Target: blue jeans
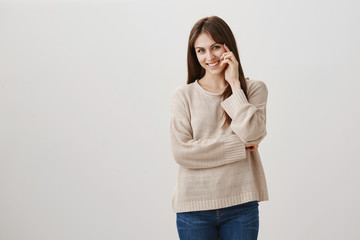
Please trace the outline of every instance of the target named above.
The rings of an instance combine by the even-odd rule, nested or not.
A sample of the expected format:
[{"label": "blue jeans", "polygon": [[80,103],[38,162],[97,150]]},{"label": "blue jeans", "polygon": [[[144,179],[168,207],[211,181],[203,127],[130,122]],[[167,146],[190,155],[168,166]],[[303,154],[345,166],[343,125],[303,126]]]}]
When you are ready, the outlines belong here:
[{"label": "blue jeans", "polygon": [[176,213],[176,221],[178,233],[180,240],[256,240],[258,235],[259,225],[259,218],[258,201],[251,201],[246,203],[219,209],[200,211],[186,212]]}]

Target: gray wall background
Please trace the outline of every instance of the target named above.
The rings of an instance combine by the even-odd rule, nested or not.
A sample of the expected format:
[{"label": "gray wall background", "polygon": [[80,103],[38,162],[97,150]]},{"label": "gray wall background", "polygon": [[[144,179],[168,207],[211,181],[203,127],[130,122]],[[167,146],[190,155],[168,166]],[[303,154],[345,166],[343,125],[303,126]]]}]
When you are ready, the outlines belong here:
[{"label": "gray wall background", "polygon": [[268,85],[267,127],[268,134],[259,147],[269,187],[270,201],[260,203],[260,226],[259,239],[322,239],[327,240],[360,239],[358,223],[360,195],[359,190],[359,125],[360,119],[359,68],[360,18],[358,14],[359,2],[352,0],[336,1],[332,0],[214,1],[139,1],[2,1],[0,5],[0,240],[161,239],[178,239],[175,222],[176,217],[171,208],[171,195],[176,181],[177,167],[170,150],[168,133],[170,98],[173,89],[186,83],[186,57],[187,39],[191,28],[196,21],[205,16],[218,15],[228,23],[236,36],[242,65],[246,76],[263,81]]}]

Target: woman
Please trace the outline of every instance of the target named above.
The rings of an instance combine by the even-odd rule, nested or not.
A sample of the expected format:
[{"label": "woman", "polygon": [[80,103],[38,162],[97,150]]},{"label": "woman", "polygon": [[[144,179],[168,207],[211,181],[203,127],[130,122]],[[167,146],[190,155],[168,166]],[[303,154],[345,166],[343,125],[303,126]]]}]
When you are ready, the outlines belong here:
[{"label": "woman", "polygon": [[235,39],[229,26],[219,17],[214,16],[201,19],[195,24],[190,33],[188,45],[188,76],[187,85],[178,87],[173,93],[171,101],[170,133],[171,147],[175,161],[179,164],[177,185],[173,192],[172,206],[177,218],[176,222],[179,236],[181,240],[210,240],[214,239],[231,240],[240,239],[244,240],[257,239],[259,226],[258,202],[268,200],[266,181],[260,157],[257,149],[260,142],[266,135],[266,116],[267,88],[263,81],[246,79],[241,66]]}]

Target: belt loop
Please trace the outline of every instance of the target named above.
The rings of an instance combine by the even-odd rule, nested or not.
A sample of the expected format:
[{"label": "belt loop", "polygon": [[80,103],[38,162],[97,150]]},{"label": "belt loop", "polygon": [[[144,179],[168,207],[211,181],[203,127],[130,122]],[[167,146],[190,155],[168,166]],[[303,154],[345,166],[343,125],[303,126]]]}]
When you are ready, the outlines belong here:
[{"label": "belt loop", "polygon": [[217,209],[219,210],[216,210],[216,216],[219,216],[221,214],[221,210]]}]

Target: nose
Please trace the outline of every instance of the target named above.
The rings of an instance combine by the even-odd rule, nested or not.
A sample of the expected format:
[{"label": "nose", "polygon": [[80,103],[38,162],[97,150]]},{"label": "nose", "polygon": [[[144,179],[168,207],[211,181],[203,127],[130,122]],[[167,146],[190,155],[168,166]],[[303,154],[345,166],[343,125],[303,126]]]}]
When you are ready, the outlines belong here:
[{"label": "nose", "polygon": [[209,62],[214,59],[215,56],[214,55],[211,51],[208,51],[206,57],[207,62]]}]

